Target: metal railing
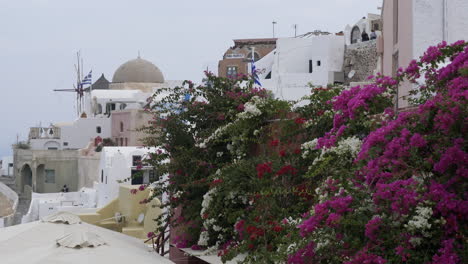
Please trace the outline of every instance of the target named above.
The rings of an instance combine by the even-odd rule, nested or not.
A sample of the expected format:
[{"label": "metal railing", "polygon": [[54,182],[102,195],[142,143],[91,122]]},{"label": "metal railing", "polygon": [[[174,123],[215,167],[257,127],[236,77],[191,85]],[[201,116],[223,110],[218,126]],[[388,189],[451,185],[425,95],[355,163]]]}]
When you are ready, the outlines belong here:
[{"label": "metal railing", "polygon": [[169,233],[169,220],[164,226],[161,232],[155,236],[152,237],[146,240],[145,243],[151,241],[152,243],[153,248],[156,252],[162,256],[163,256],[169,253],[169,250],[165,250],[165,246],[170,238]]}]

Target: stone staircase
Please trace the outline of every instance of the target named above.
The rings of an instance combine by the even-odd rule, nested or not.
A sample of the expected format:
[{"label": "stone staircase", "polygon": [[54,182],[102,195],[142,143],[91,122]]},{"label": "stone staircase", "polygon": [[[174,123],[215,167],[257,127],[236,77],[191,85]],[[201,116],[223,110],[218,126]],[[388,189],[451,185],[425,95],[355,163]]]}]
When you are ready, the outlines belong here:
[{"label": "stone staircase", "polygon": [[13,225],[21,224],[21,220],[22,216],[26,214],[28,212],[31,200],[30,197],[25,196],[19,193],[16,186],[15,179],[12,177],[8,177],[0,176],[0,182],[4,183],[6,185],[18,194],[19,199],[17,209],[14,216]]}]

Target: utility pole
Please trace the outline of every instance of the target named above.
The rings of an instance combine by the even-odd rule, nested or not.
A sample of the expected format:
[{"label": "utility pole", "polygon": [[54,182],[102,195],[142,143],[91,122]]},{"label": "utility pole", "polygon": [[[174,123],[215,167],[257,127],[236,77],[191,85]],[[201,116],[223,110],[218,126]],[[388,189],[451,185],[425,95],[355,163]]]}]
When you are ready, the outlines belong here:
[{"label": "utility pole", "polygon": [[275,38],[275,25],[278,23],[276,21],[272,21],[273,31],[273,38]]}]

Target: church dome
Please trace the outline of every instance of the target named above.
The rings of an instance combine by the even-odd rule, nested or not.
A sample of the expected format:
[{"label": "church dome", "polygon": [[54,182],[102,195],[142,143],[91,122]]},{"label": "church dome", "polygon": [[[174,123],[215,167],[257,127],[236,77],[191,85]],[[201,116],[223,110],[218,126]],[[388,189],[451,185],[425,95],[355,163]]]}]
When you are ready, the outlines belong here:
[{"label": "church dome", "polygon": [[162,73],[157,66],[150,62],[139,57],[136,59],[130,60],[123,64],[118,68],[114,74],[112,81],[114,83],[164,83],[164,78]]}]

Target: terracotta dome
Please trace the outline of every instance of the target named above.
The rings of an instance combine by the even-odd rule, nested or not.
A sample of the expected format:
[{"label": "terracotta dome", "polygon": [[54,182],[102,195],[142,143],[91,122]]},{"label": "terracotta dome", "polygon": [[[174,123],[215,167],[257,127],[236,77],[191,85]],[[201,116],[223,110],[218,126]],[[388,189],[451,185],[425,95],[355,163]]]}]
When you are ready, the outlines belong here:
[{"label": "terracotta dome", "polygon": [[157,66],[150,62],[139,57],[123,64],[118,68],[114,74],[112,81],[114,83],[164,83],[164,78],[162,73]]}]

